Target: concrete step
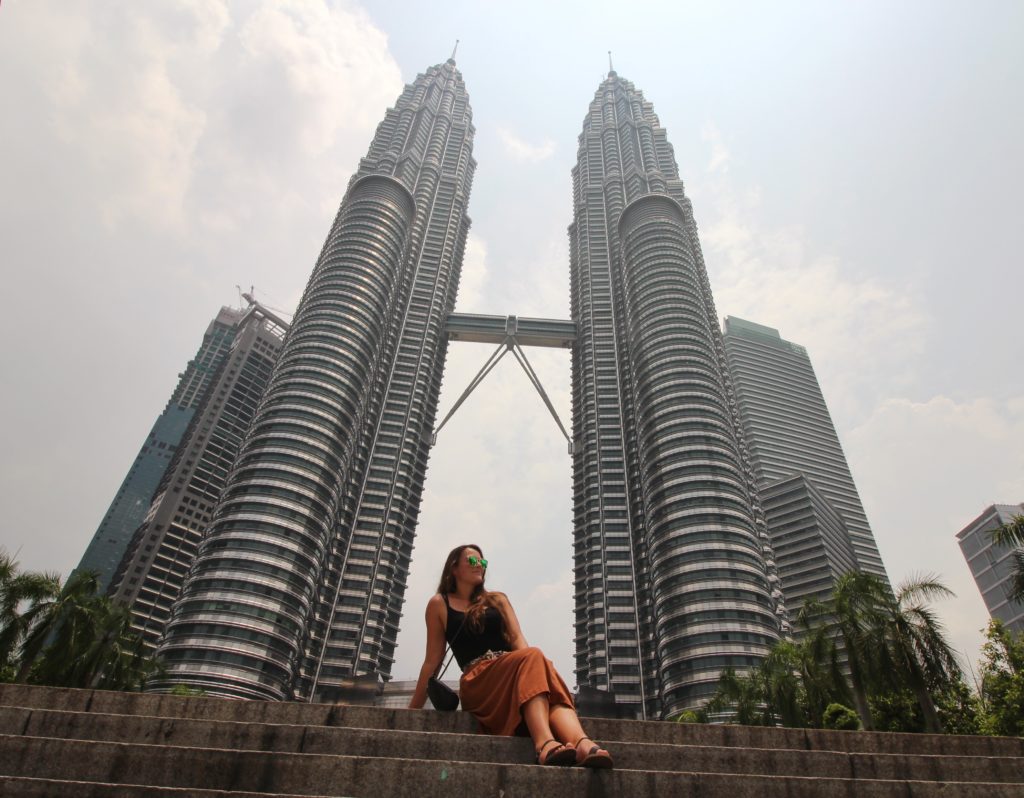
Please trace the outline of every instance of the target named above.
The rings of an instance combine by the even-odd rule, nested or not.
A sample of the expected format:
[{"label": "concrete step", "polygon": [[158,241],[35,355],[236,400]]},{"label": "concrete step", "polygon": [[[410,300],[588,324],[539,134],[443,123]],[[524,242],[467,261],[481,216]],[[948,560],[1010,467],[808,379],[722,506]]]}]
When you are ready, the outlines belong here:
[{"label": "concrete step", "polygon": [[0,776],[0,794],[6,798],[332,798],[329,796],[306,796],[214,790],[138,785],[131,785]]},{"label": "concrete step", "polygon": [[[475,734],[408,731],[134,716],[9,707],[0,707],[0,733],[33,737],[176,746],[199,749],[205,748],[370,757],[386,755],[390,758],[456,760],[502,764],[531,764],[535,755],[528,739],[493,737]],[[803,776],[807,774],[835,778],[973,782],[1024,782],[1024,760],[1015,757],[959,756],[916,754],[883,754],[662,744],[604,740],[615,756],[617,768],[639,770]]]},{"label": "concrete step", "polygon": [[879,798],[897,795],[912,798],[963,796],[967,798],[1020,798],[1021,785],[983,783],[950,785],[937,782],[669,772],[622,769],[601,772],[572,768],[547,768],[527,765],[306,754],[186,748],[175,746],[116,743],[44,738],[0,736],[0,775],[21,778],[11,786],[34,790],[32,779],[48,779],[61,790],[57,795],[81,795],[75,783],[120,784],[120,791],[95,794],[120,796],[153,795],[143,790],[132,792],[132,785],[184,788],[195,794],[223,789],[233,796],[249,794],[265,795],[421,798],[494,795],[504,798],[533,798],[538,795],[595,796],[674,796],[699,798],[775,798],[799,798],[827,795],[831,798]]},{"label": "concrete step", "polygon": [[[463,712],[448,713],[387,708],[251,701],[245,702],[213,698],[112,692],[4,684],[0,685],[0,705],[100,713],[277,724],[471,734],[478,731],[474,718]],[[583,724],[596,740],[719,747],[960,756],[1024,757],[1024,739],[976,736],[878,733],[632,721],[587,718]]]},{"label": "concrete step", "polygon": [[0,684],[0,794],[7,796],[64,796],[108,798],[179,796],[248,798],[348,796],[430,798],[434,796],[604,796],[736,798],[886,796],[996,798],[1024,795],[1024,739],[880,734],[586,719],[585,726],[614,752],[616,769],[602,772],[534,766],[530,740],[480,735],[472,718],[462,713],[222,700]]}]

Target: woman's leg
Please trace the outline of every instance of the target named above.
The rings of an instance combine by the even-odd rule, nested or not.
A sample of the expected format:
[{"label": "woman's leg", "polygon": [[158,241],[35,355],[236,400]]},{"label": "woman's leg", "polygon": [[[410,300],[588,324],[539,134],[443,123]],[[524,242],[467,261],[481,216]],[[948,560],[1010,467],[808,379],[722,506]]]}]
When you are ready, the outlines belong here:
[{"label": "woman's leg", "polygon": [[557,705],[550,708],[549,719],[549,724],[556,738],[560,741],[571,745],[578,739],[586,736],[576,713],[572,708],[565,705]]},{"label": "woman's leg", "polygon": [[549,720],[549,712],[548,697],[545,692],[530,699],[521,706],[521,712],[534,744],[534,748],[538,749],[543,743],[554,737]]},{"label": "woman's leg", "polygon": [[521,713],[531,736],[539,764],[548,764],[571,765],[574,760],[574,753],[571,746],[565,746],[564,741],[552,734],[548,696],[545,692],[530,699],[521,706]]},{"label": "woman's leg", "polygon": [[574,709],[564,705],[557,705],[550,708],[549,724],[558,740],[576,748],[576,762],[581,763],[589,759],[587,766],[611,767],[611,758],[607,751],[599,746],[586,734],[581,725]]}]

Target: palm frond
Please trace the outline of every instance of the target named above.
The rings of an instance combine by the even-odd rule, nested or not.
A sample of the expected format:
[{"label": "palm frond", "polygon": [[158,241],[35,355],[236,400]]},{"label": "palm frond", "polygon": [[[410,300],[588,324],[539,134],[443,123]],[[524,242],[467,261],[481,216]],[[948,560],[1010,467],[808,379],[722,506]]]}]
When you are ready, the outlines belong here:
[{"label": "palm frond", "polygon": [[913,574],[896,588],[896,604],[902,604],[907,601],[923,599],[930,599],[955,598],[955,593],[951,590],[934,574]]},{"label": "palm frond", "polygon": [[1024,603],[1024,551],[1018,551],[1013,553],[1013,559],[1015,564],[1010,585],[1010,592],[1009,599],[1015,602]]},{"label": "palm frond", "polygon": [[1009,546],[1024,546],[1024,514],[1013,516],[1010,522],[1001,525],[991,532],[991,539],[993,543]]}]

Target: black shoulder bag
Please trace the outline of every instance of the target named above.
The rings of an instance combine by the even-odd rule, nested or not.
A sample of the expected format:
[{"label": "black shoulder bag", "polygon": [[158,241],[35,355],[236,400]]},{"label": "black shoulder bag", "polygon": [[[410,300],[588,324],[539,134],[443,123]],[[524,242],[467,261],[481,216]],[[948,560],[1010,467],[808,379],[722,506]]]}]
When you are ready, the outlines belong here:
[{"label": "black shoulder bag", "polygon": [[[427,694],[434,708],[441,711],[455,711],[458,707],[460,699],[458,692],[445,685],[441,680],[454,656],[454,649],[440,673],[436,673],[429,678],[427,685]],[[469,613],[465,613],[462,623],[453,638],[453,642],[461,632]],[[445,596],[446,608],[451,609]],[[446,643],[446,653],[449,647]]]}]

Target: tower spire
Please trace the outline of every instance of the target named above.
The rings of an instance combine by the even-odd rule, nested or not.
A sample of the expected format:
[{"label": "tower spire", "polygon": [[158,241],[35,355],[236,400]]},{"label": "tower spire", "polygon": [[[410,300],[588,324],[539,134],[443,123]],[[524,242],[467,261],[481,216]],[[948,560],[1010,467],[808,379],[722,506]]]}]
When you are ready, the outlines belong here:
[{"label": "tower spire", "polygon": [[456,39],[455,45],[454,45],[452,53],[449,60],[453,62],[455,58],[459,42],[459,39]]},{"label": "tower spire", "polygon": [[614,73],[614,69],[612,61],[612,54],[610,50],[608,52],[609,70],[609,74],[610,74]]}]

